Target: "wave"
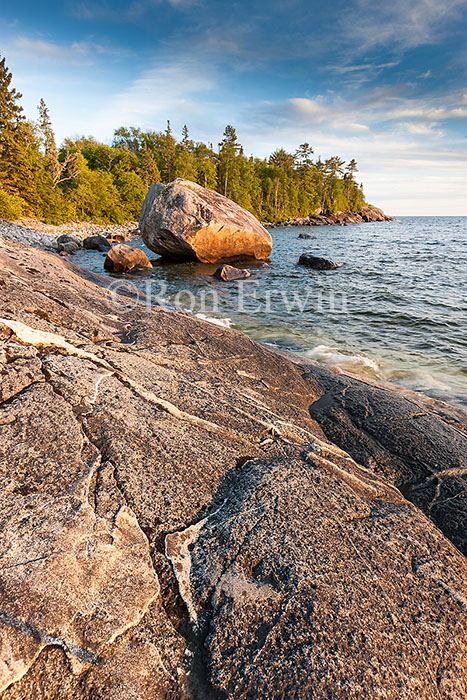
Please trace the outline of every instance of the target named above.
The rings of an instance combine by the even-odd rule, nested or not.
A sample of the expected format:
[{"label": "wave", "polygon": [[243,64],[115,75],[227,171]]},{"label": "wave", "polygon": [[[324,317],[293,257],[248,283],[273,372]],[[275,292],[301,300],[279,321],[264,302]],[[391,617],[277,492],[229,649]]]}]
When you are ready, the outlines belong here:
[{"label": "wave", "polygon": [[378,377],[380,371],[380,367],[376,361],[363,355],[350,355],[340,352],[336,349],[326,345],[319,345],[314,348],[307,350],[304,354],[308,357],[322,363],[335,366],[348,371],[360,373],[371,374]]},{"label": "wave", "polygon": [[221,318],[211,317],[206,315],[202,313],[196,313],[195,316],[200,319],[222,327],[231,328],[231,319],[227,318]]}]

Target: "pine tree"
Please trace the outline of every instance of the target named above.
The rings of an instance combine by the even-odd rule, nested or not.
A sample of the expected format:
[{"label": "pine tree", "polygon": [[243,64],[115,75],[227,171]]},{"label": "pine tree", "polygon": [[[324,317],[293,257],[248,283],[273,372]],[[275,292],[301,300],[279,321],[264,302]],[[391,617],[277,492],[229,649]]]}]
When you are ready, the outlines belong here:
[{"label": "pine tree", "polygon": [[162,147],[161,149],[164,163],[162,172],[163,178],[166,183],[170,182],[174,179],[175,165],[175,140],[172,134],[170,120],[167,120],[167,127],[162,139]]},{"label": "pine tree", "polygon": [[23,110],[19,102],[22,96],[16,89],[11,87],[12,75],[9,71],[4,56],[0,61],[0,184],[1,188],[13,195],[20,195],[22,189],[18,176],[18,172],[25,158],[25,152],[27,145],[27,132]]},{"label": "pine tree", "polygon": [[312,156],[314,152],[312,147],[306,142],[299,146],[295,154],[295,161],[300,168],[304,169],[308,169],[312,167],[313,163],[311,156]]},{"label": "pine tree", "polygon": [[230,196],[233,189],[233,182],[236,178],[236,160],[240,147],[238,143],[235,128],[228,124],[225,128],[222,141],[219,145],[219,185],[224,196]]},{"label": "pine tree", "polygon": [[182,130],[182,140],[176,147],[175,177],[181,177],[189,180],[196,181],[196,172],[195,159],[193,151],[194,147],[193,141],[189,137],[188,127],[185,124]]}]

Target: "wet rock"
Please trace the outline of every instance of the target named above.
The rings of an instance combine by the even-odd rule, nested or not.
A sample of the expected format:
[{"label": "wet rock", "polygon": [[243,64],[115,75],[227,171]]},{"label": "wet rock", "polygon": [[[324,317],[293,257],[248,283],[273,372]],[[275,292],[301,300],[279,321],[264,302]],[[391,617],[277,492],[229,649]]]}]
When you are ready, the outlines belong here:
[{"label": "wet rock", "polygon": [[373,470],[398,487],[406,497],[426,513],[460,550],[467,556],[467,502],[465,452],[467,448],[467,436],[464,424],[451,414],[448,422],[438,419],[446,410],[414,396],[407,397],[386,388],[368,387],[363,383],[344,375],[334,376],[325,373],[320,380],[318,372],[314,368],[309,375],[315,389],[317,378],[324,392],[321,398],[310,406],[310,415],[320,423],[329,439],[345,449],[361,464]]},{"label": "wet rock", "polygon": [[118,244],[109,249],[104,262],[104,267],[107,271],[119,273],[129,271],[136,268],[151,268],[152,266],[145,253],[139,249],[122,244]]},{"label": "wet rock", "polygon": [[313,235],[312,234],[300,233],[298,236],[299,239],[312,239],[313,237]]},{"label": "wet rock", "polygon": [[250,277],[250,272],[244,269],[241,269],[225,264],[218,267],[213,276],[220,280],[227,281],[231,281]]},{"label": "wet rock", "polygon": [[213,262],[246,258],[265,259],[270,255],[272,248],[272,237],[252,214],[220,194],[189,181],[179,178],[164,187],[158,186],[149,194],[143,205],[141,227],[143,240],[150,249],[162,256],[180,260],[196,259],[202,262]]},{"label": "wet rock", "polygon": [[72,254],[81,248],[81,241],[74,237],[68,234],[63,234],[57,238],[57,248],[58,252],[64,252],[68,254]]},{"label": "wet rock", "polygon": [[317,270],[333,270],[342,267],[344,263],[336,263],[330,260],[323,258],[314,256],[310,254],[302,254],[299,259],[298,264]]},{"label": "wet rock", "polygon": [[86,237],[83,241],[83,248],[90,250],[96,250],[102,252],[106,252],[110,249],[111,245],[109,241],[104,236],[100,235],[94,235]]}]

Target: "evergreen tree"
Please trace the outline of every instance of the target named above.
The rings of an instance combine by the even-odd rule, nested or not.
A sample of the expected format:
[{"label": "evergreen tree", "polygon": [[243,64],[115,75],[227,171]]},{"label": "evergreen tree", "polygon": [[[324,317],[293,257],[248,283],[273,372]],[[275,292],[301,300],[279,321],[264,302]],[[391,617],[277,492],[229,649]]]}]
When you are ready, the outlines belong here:
[{"label": "evergreen tree", "polygon": [[236,161],[240,146],[238,143],[235,128],[228,124],[225,128],[222,141],[219,145],[219,185],[223,194],[230,197],[236,183],[238,173],[236,166]]},{"label": "evergreen tree", "polygon": [[23,110],[19,102],[22,96],[15,88],[11,87],[12,75],[6,64],[4,56],[0,61],[0,188],[11,195],[21,196],[21,181],[18,177],[18,171],[26,157],[27,143],[27,130]]},{"label": "evergreen tree", "polygon": [[187,126],[185,125],[182,130],[182,141],[176,146],[175,169],[175,177],[179,177],[190,180],[195,181],[197,175],[196,171],[195,158],[193,151],[194,147],[193,141],[190,140]]},{"label": "evergreen tree", "polygon": [[161,150],[163,158],[163,165],[162,172],[163,178],[166,183],[170,182],[174,179],[175,165],[175,140],[172,134],[170,120],[167,120],[167,125],[166,130],[162,138],[162,146]]}]

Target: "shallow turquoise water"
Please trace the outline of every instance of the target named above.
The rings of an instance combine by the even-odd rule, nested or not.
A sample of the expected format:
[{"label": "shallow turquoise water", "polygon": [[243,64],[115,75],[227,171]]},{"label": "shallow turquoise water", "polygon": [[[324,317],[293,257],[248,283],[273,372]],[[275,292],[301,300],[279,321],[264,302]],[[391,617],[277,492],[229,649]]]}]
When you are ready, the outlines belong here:
[{"label": "shallow turquoise water", "polygon": [[[189,309],[244,331],[255,339],[300,352],[320,361],[373,377],[377,377],[467,408],[467,217],[404,217],[395,222],[302,228],[271,229],[274,245],[269,267],[247,266],[252,276],[240,284],[220,282],[211,276],[216,266],[197,263],[174,264],[158,261],[149,276],[126,275],[125,279],[176,306]],[[297,260],[304,251],[345,263],[336,271],[320,272],[297,266]],[[95,271],[103,272],[103,254],[81,251],[73,257],[73,261]],[[143,248],[152,261],[157,258],[140,241],[131,243]],[[299,232],[312,233],[312,240],[298,239]]]}]

